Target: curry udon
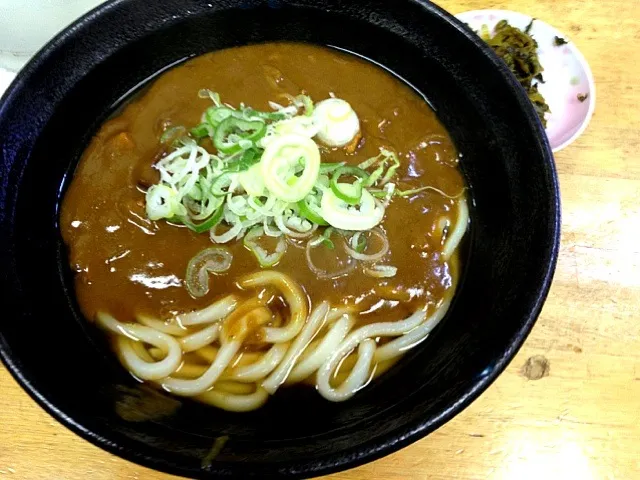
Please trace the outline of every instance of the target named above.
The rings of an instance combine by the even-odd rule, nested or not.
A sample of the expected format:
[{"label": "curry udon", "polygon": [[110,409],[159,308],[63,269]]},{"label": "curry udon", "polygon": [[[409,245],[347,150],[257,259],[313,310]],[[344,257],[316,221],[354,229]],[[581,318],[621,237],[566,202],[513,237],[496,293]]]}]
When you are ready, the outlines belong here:
[{"label": "curry udon", "polygon": [[175,395],[186,396],[232,411],[258,409],[279,387],[302,382],[314,385],[322,396],[334,402],[348,399],[428,335],[448,309],[460,275],[459,244],[469,224],[464,181],[458,166],[459,155],[446,131],[424,99],[392,74],[362,59],[332,49],[302,44],[263,44],[219,51],[197,57],[161,75],[99,130],[84,153],[61,206],[61,228],[75,275],[75,291],[83,314],[105,330],[123,366],[140,381],[149,382]]}]

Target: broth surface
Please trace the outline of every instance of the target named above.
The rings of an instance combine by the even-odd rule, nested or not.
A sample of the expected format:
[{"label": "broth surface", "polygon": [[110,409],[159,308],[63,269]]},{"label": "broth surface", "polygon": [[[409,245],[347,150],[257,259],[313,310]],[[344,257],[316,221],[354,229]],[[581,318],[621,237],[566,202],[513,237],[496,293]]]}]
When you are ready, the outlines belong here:
[{"label": "broth surface", "polygon": [[[286,103],[281,94],[296,95],[304,91],[316,102],[334,95],[349,102],[360,118],[362,140],[353,155],[342,149],[323,149],[322,162],[344,161],[354,165],[378,154],[380,147],[396,150],[401,160],[396,183],[404,190],[430,185],[454,197],[466,186],[458,167],[458,154],[448,134],[424,99],[404,83],[376,65],[349,54],[322,47],[300,44],[264,44],[218,51],[197,57],[161,75],[142,93],[100,128],[82,157],[62,204],[61,229],[75,273],[77,299],[85,316],[91,320],[98,311],[107,311],[122,321],[133,321],[136,313],[166,318],[182,312],[205,307],[218,297],[238,290],[237,277],[261,269],[254,256],[239,242],[228,245],[234,255],[231,269],[226,274],[211,277],[209,294],[199,299],[192,298],[182,284],[189,260],[201,250],[213,245],[208,234],[197,234],[185,228],[146,219],[143,188],[159,180],[151,165],[165,153],[158,140],[167,124],[195,126],[211,101],[197,97],[199,89],[206,88],[219,92],[223,102],[236,106],[242,102],[260,110],[269,110],[268,101]],[[320,280],[307,266],[304,248],[290,247],[275,269],[288,274],[303,286],[312,305],[327,299],[333,305],[358,303],[362,309],[358,322],[400,320],[426,303],[438,303],[452,287],[452,275],[457,275],[457,255],[447,262],[442,259],[442,231],[437,222],[445,214],[455,220],[455,201],[430,190],[408,198],[393,198],[381,225],[390,241],[390,251],[380,263],[396,266],[397,275],[388,279],[371,278],[358,270],[335,280]]]}]

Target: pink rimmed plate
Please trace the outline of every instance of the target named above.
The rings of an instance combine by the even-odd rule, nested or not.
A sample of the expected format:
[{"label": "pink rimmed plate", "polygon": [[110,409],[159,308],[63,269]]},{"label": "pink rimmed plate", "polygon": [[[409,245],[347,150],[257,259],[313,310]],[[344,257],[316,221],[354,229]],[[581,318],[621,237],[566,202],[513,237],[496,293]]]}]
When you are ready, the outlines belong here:
[{"label": "pink rimmed plate", "polygon": [[[535,19],[529,32],[539,45],[538,53],[540,62],[544,69],[543,75],[545,82],[539,84],[539,90],[546,100],[551,110],[546,117],[547,121],[546,132],[552,149],[555,153],[567,146],[583,133],[589,123],[595,107],[595,85],[591,70],[585,58],[567,36],[543,21]],[[500,20],[507,20],[510,25],[520,29],[525,29],[533,18],[522,13],[505,10],[474,10],[455,15],[459,20],[470,26],[474,31],[479,32],[484,24],[491,32]],[[569,42],[559,46],[555,44],[556,36]]]}]

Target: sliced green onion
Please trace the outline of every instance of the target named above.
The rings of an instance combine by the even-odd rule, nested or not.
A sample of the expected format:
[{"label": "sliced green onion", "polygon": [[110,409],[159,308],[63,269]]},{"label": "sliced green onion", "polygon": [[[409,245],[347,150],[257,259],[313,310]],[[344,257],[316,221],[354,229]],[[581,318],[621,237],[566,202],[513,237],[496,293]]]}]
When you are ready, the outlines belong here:
[{"label": "sliced green onion", "polygon": [[374,185],[382,175],[384,172],[384,170],[386,163],[385,161],[382,161],[375,170],[374,170],[366,181],[364,185],[368,187]]},{"label": "sliced green onion", "polygon": [[193,146],[197,146],[197,142],[192,138],[187,136],[183,136],[179,138],[174,142],[174,146],[189,146],[189,147]]},{"label": "sliced green onion", "polygon": [[196,255],[189,261],[186,272],[185,279],[186,288],[193,297],[198,298],[207,294],[209,290],[209,273],[218,274],[223,273],[230,269],[233,256],[226,248],[220,247],[209,247]]},{"label": "sliced green onion", "polygon": [[223,196],[229,194],[229,189],[232,183],[233,179],[231,173],[226,172],[214,179],[214,180],[211,186],[211,193],[216,196]]},{"label": "sliced green onion", "polygon": [[376,198],[383,199],[385,204],[385,205],[389,203],[391,199],[396,193],[396,187],[395,183],[388,182],[390,183],[386,183],[382,189],[369,189],[369,192]]},{"label": "sliced green onion", "polygon": [[283,236],[283,232],[280,230],[271,226],[268,218],[266,216],[263,222],[263,226],[265,234],[270,237],[278,237]]},{"label": "sliced green onion", "polygon": [[317,144],[311,139],[300,135],[288,134],[275,137],[266,147],[260,162],[262,175],[267,189],[280,200],[291,203],[298,202],[307,196],[313,188],[318,178],[320,161],[320,154]]},{"label": "sliced green onion", "polygon": [[[336,228],[354,231],[358,231],[369,230],[381,222],[383,218],[385,210],[383,205],[377,200],[365,189],[363,189],[361,199],[357,207],[349,204],[336,196],[332,189],[324,192],[321,203],[321,212],[324,219],[332,226]],[[351,196],[355,196],[356,187],[351,184],[344,183],[340,185],[341,190],[345,191]]]},{"label": "sliced green onion", "polygon": [[212,137],[214,133],[213,127],[207,122],[203,122],[190,130],[190,135],[199,140],[206,137]]},{"label": "sliced green onion", "polygon": [[[389,242],[385,233],[381,228],[373,228],[367,232],[357,232],[349,241],[345,247],[350,256],[357,260],[367,262],[374,262],[379,260],[385,256],[389,250]],[[379,249],[373,253],[369,252],[365,253],[365,251],[369,245],[366,240],[365,235],[373,236],[377,237],[379,241],[375,245],[379,244]],[[360,239],[365,239],[364,245],[359,249]]]},{"label": "sliced green onion", "polygon": [[320,164],[319,170],[320,174],[327,174],[332,172],[345,165],[345,162],[337,162],[333,163],[329,162],[324,162]]},{"label": "sliced green onion", "polygon": [[316,197],[309,195],[302,200],[297,203],[301,216],[309,221],[318,225],[322,226],[329,225],[322,217],[319,203]]},{"label": "sliced green onion", "polygon": [[286,116],[284,113],[276,112],[268,112],[258,111],[250,107],[246,107],[242,112],[244,118],[248,120],[260,119],[264,120],[273,121],[285,120]]},{"label": "sliced green onion", "polygon": [[190,229],[196,233],[202,233],[212,228],[218,224],[222,219],[224,206],[222,203],[208,218],[203,221],[199,223],[195,223],[187,217],[180,217],[180,221]]},{"label": "sliced green onion", "polygon": [[[374,172],[373,171],[365,183],[366,187],[372,186],[380,180],[380,185],[386,184],[395,174],[400,164],[400,162],[396,153],[381,147],[379,154],[366,160],[358,165],[361,168],[365,169],[377,164],[378,166]],[[384,174],[384,170],[389,160],[393,163]]]},{"label": "sliced green onion", "polygon": [[[214,134],[213,141],[216,148],[222,153],[231,154],[242,150],[242,146],[238,143],[242,140],[247,140],[255,143],[266,134],[266,124],[261,121],[249,121],[233,117],[229,117],[220,123],[216,129]],[[236,136],[237,140],[233,141]]]},{"label": "sliced green onion", "polygon": [[397,267],[388,265],[374,265],[372,266],[368,266],[363,269],[364,273],[369,276],[376,278],[387,278],[394,277],[398,271]]},{"label": "sliced green onion", "polygon": [[202,99],[210,98],[215,105],[217,106],[221,106],[221,102],[219,94],[208,89],[201,89],[198,93],[199,98],[204,98]]},{"label": "sliced green onion", "polygon": [[169,186],[160,184],[153,185],[146,191],[146,212],[149,219],[154,221],[164,218],[171,218],[181,213],[179,207],[184,207],[180,204],[177,192]]},{"label": "sliced green onion", "polygon": [[[296,114],[298,109],[302,107],[304,110],[304,115],[308,117],[312,116],[314,109],[314,105],[313,101],[310,96],[304,94],[300,94],[295,96],[288,94],[284,94],[284,97],[286,97],[296,109]],[[277,105],[275,103],[272,107]],[[281,108],[286,108],[285,106]]]},{"label": "sliced green onion", "polygon": [[261,207],[262,207],[259,197],[263,195],[265,189],[265,185],[260,170],[260,166],[256,164],[250,167],[246,170],[239,173],[238,178],[240,184],[246,193],[252,197],[254,197],[254,201]]},{"label": "sliced green onion", "polygon": [[306,238],[313,234],[313,233],[318,227],[318,225],[312,223],[307,220],[302,218],[297,215],[293,214],[291,210],[287,209],[283,214],[279,213],[275,213],[273,217],[276,225],[279,229],[281,231],[286,235],[293,238]]},{"label": "sliced green onion", "polygon": [[456,199],[460,197],[464,192],[464,188],[461,192],[454,196],[449,195],[437,188],[432,186],[424,186],[419,188],[408,190],[396,190],[395,195],[402,197],[406,197],[410,196],[426,191],[433,191],[447,198],[452,199]]},{"label": "sliced green onion", "polygon": [[[192,220],[199,221],[207,219],[212,215],[223,202],[222,198],[211,195],[209,184],[205,185],[205,181],[202,177],[200,180],[200,185],[196,184],[189,194],[184,196],[182,200],[183,205],[187,208],[189,218]],[[202,190],[206,190],[206,195],[205,197]]]},{"label": "sliced green onion", "polygon": [[324,242],[324,237],[320,235],[308,241],[305,250],[305,255],[309,269],[316,274],[318,278],[325,279],[332,279],[340,277],[349,273],[356,267],[356,262],[349,259],[344,267],[334,271],[328,270],[315,265],[311,256],[311,251],[319,245]]},{"label": "sliced green onion", "polygon": [[276,135],[295,134],[307,137],[312,138],[316,135],[318,130],[317,126],[311,117],[301,116],[295,116],[297,117],[288,118],[274,123],[270,125],[268,131],[272,135],[270,136]]},{"label": "sliced green onion", "polygon": [[334,249],[335,248],[335,244],[333,242],[330,238],[334,231],[334,227],[330,227],[326,228],[322,235],[322,243],[330,249]]},{"label": "sliced green onion", "polygon": [[[336,231],[343,235],[351,234],[351,251],[345,246],[352,259],[372,257],[367,250],[372,248],[365,235],[356,232],[370,229],[383,219],[385,204],[372,196],[390,199],[396,185],[389,183],[382,187],[395,173],[399,163],[393,152],[381,149],[380,154],[364,163],[376,170],[371,172],[339,162],[321,163],[319,147],[312,137],[318,132],[312,112],[314,104],[308,96],[288,97],[292,104],[286,107],[269,103],[277,112],[260,112],[241,103],[237,109],[221,103],[218,94],[204,89],[199,96],[211,98],[214,104],[203,113],[201,123],[189,130],[180,126],[165,132],[162,141],[171,142],[172,150],[153,166],[161,173],[161,182],[147,190],[148,218],[180,222],[196,233],[208,232],[213,243],[233,242],[244,237],[244,245],[253,252],[262,267],[270,267],[280,261],[287,247],[288,237],[310,238],[320,225],[327,228],[307,244],[306,252],[321,244],[332,250],[337,247],[331,237]],[[229,253],[222,250],[217,259],[194,258],[190,264],[187,287],[193,296],[203,296],[208,290],[209,273],[224,271]],[[211,137],[218,154],[213,155],[195,141]],[[184,140],[184,147],[176,147],[176,136]],[[356,267],[353,261],[344,272]],[[369,192],[365,186],[378,185]],[[347,177],[354,177],[349,183],[345,183]]]},{"label": "sliced green onion", "polygon": [[177,140],[186,134],[186,128],[183,126],[174,126],[166,129],[163,133],[160,138],[160,143],[165,145],[170,144]]},{"label": "sliced green onion", "polygon": [[384,160],[381,155],[381,154],[376,155],[378,156],[372,157],[358,164],[358,167],[364,169],[370,168],[371,166],[375,165],[384,161]]},{"label": "sliced green onion", "polygon": [[250,250],[256,257],[261,267],[271,267],[277,264],[281,259],[285,253],[287,248],[287,243],[284,236],[280,236],[274,252],[270,253],[258,244],[258,240],[264,235],[264,229],[260,225],[251,229],[244,237],[243,242],[244,246]]},{"label": "sliced green onion", "polygon": [[[203,194],[201,186],[198,181],[187,194],[183,199],[183,204],[186,200],[189,204],[193,203],[197,203],[203,200]],[[184,204],[188,208],[190,208],[190,205]],[[199,178],[200,182],[202,182],[203,178]],[[196,209],[191,209],[194,210]]]},{"label": "sliced green onion", "polygon": [[[357,205],[362,197],[363,183],[368,179],[369,175],[366,171],[360,168],[356,167],[343,166],[335,170],[331,178],[330,187],[334,194],[341,200],[351,205]],[[349,176],[354,176],[358,179],[352,184],[355,189],[346,189],[341,187],[338,181],[342,175]]]},{"label": "sliced green onion", "polygon": [[227,163],[227,168],[224,170],[231,172],[240,172],[248,170],[251,167],[259,162],[262,154],[262,151],[256,148],[249,148],[245,150],[240,156],[235,158]]},{"label": "sliced green onion", "polygon": [[350,241],[351,247],[358,253],[363,253],[367,245],[367,240],[365,236],[360,232],[356,232],[353,236]]},{"label": "sliced green onion", "polygon": [[386,184],[395,174],[400,165],[400,162],[396,153],[385,149],[381,149],[381,153],[393,162],[382,179],[381,184],[382,185]]},{"label": "sliced green onion", "polygon": [[231,108],[224,106],[219,106],[215,107],[211,107],[206,110],[204,115],[206,119],[208,124],[215,128],[219,126],[223,121],[230,117],[234,115],[235,111]]},{"label": "sliced green onion", "polygon": [[314,188],[321,191],[330,187],[330,180],[328,176],[324,174],[320,174],[317,179]]},{"label": "sliced green onion", "polygon": [[312,100],[310,96],[301,94],[294,98],[298,101],[303,104],[304,110],[304,114],[308,117],[312,116],[314,109],[314,105]]},{"label": "sliced green onion", "polygon": [[217,228],[219,224],[215,226],[209,231],[212,242],[217,243],[226,243],[242,235],[244,228],[241,221],[237,220],[236,223],[233,223],[230,229],[223,233],[219,235],[217,233]]}]

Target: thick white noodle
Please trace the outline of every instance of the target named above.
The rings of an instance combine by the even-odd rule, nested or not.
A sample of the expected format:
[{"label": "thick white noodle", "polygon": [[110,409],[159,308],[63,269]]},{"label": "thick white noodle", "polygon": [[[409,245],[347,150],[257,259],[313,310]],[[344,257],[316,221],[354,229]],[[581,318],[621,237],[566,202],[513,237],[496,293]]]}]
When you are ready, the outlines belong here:
[{"label": "thick white noodle", "polygon": [[209,366],[193,363],[183,362],[179,369],[171,375],[180,378],[196,378],[202,375],[206,370]]},{"label": "thick white noodle", "polygon": [[165,379],[161,382],[162,387],[166,390],[177,395],[186,396],[194,396],[203,393],[212,387],[213,385],[231,362],[241,345],[241,341],[236,340],[222,345],[214,361],[201,377],[193,379],[183,379],[170,377]]},{"label": "thick white noodle", "polygon": [[225,410],[235,412],[245,412],[254,410],[265,404],[269,396],[263,388],[258,387],[254,393],[246,394],[234,394],[217,391],[213,389],[196,396],[198,400]]},{"label": "thick white noodle", "polygon": [[294,340],[282,361],[275,370],[271,373],[267,379],[262,382],[262,386],[268,393],[273,394],[286,379],[297,360],[316,334],[322,327],[326,319],[329,309],[329,305],[326,301],[319,304],[311,313],[304,327]]},{"label": "thick white noodle", "polygon": [[341,318],[331,327],[313,351],[306,351],[304,356],[302,356],[291,372],[287,379],[287,383],[297,382],[301,381],[313,374],[340,344],[353,326],[355,321],[350,315],[343,314]]},{"label": "thick white noodle", "polygon": [[166,356],[158,362],[148,362],[139,357],[133,348],[126,342],[119,342],[118,346],[120,347],[123,360],[132,373],[143,380],[156,380],[168,376],[178,368],[182,360],[182,351],[176,339],[166,334],[142,325],[121,323],[111,316],[103,312],[99,312],[96,317],[99,324],[104,328],[120,336],[147,343],[160,349]]},{"label": "thick white noodle", "polygon": [[350,307],[341,306],[339,307],[335,307],[330,309],[327,315],[326,323],[331,324],[337,320],[342,318],[344,315],[348,315],[354,313],[354,309]]},{"label": "thick white noodle", "polygon": [[301,330],[307,318],[308,311],[306,301],[306,297],[300,286],[287,275],[274,271],[264,271],[244,277],[239,283],[243,288],[254,288],[272,285],[279,289],[290,310],[290,318],[287,324],[282,327],[264,327],[264,341],[267,343],[282,343],[287,342],[294,338]]},{"label": "thick white noodle", "polygon": [[194,352],[197,356],[209,363],[213,362],[218,352],[218,348],[210,345],[199,349]]},{"label": "thick white noodle", "polygon": [[256,386],[255,384],[241,383],[235,381],[227,380],[220,380],[216,382],[214,389],[220,392],[239,395],[243,395],[251,393],[255,391]]},{"label": "thick white noodle", "polygon": [[164,321],[144,315],[137,315],[136,318],[138,322],[146,326],[167,334],[174,336],[181,337],[187,334],[188,330],[184,328],[180,325],[176,323],[174,319]]},{"label": "thick white noodle", "polygon": [[382,346],[377,348],[374,359],[376,363],[391,359],[401,355],[407,350],[412,348],[424,340],[438,324],[446,314],[452,301],[448,299],[443,301],[433,314],[421,325],[412,330],[406,334],[389,342]]},{"label": "thick white noodle", "polygon": [[209,345],[213,342],[218,339],[220,331],[220,324],[216,323],[192,334],[186,336],[179,339],[180,346],[185,353],[197,350],[205,346]]},{"label": "thick white noodle", "polygon": [[368,338],[360,342],[357,353],[358,357],[356,363],[349,374],[346,380],[335,389],[330,385],[330,381],[332,372],[323,368],[318,371],[317,378],[317,383],[318,391],[322,396],[328,400],[336,402],[347,400],[365,385],[371,376],[370,372],[373,359],[376,349],[376,341]]},{"label": "thick white noodle", "polygon": [[187,326],[208,323],[212,323],[220,320],[224,318],[234,311],[238,303],[237,297],[233,295],[230,295],[213,303],[204,309],[176,316],[176,320],[182,325]]},{"label": "thick white noodle", "polygon": [[264,378],[272,372],[280,363],[284,357],[289,347],[289,343],[279,343],[273,345],[259,360],[253,363],[233,368],[225,378],[231,379],[240,382],[255,382]]},{"label": "thick white noodle", "polygon": [[[346,399],[353,395],[362,385],[355,385],[355,381],[350,375],[351,381],[346,382],[338,389],[333,389],[330,385],[331,376],[338,366],[341,361],[355,348],[366,340],[384,336],[398,336],[408,332],[420,325],[426,317],[426,313],[424,309],[420,309],[405,320],[396,322],[381,322],[367,325],[356,330],[347,336],[333,353],[321,366],[318,370],[316,384],[319,392],[326,398],[333,401],[341,401],[337,398]],[[354,387],[351,393],[346,392],[346,386]],[[368,346],[364,353],[368,353],[369,349]],[[372,354],[376,351],[374,347]]]},{"label": "thick white noodle", "polygon": [[444,244],[442,252],[443,257],[446,261],[451,257],[457,248],[465,233],[466,232],[469,220],[469,213],[466,200],[462,197],[458,202],[458,218],[453,230],[450,233]]},{"label": "thick white noodle", "polygon": [[[119,350],[121,360],[130,373],[142,380],[153,380],[154,374],[164,374],[170,367],[165,370],[165,365],[160,362],[156,362],[152,357],[150,361],[148,358],[149,354],[145,355],[139,348],[133,346],[141,343],[125,336],[117,336],[116,341],[116,345]],[[153,372],[147,367],[157,366],[160,364],[160,369]],[[165,378],[161,376],[160,378]]]},{"label": "thick white noodle", "polygon": [[[117,336],[116,339],[117,343],[121,341],[127,343],[140,358],[145,361],[151,363],[155,362],[156,360],[150,352],[145,347],[143,343],[124,336]],[[165,355],[158,349],[160,355],[158,359],[163,359]]]}]

